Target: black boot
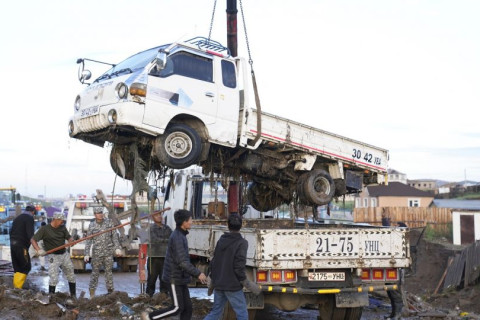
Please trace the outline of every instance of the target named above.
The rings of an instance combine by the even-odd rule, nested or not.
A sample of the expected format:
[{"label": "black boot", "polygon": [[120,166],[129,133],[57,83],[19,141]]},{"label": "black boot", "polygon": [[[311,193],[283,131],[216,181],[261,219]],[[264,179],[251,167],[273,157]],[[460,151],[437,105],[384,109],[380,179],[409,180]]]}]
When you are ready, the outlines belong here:
[{"label": "black boot", "polygon": [[51,294],[55,293],[56,287],[57,286],[49,286],[49,293],[53,293]]},{"label": "black boot", "polygon": [[76,298],[76,283],[69,282],[69,285],[70,295],[72,298]]}]

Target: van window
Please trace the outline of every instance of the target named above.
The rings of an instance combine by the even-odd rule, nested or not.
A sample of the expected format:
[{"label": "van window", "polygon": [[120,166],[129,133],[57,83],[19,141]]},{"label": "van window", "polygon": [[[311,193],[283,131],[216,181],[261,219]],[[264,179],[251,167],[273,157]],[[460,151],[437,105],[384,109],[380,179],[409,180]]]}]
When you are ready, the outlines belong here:
[{"label": "van window", "polygon": [[223,85],[230,88],[235,88],[236,86],[236,82],[235,67],[233,63],[229,61],[223,60],[221,61],[222,73],[222,77]]},{"label": "van window", "polygon": [[213,67],[212,60],[207,58],[196,55],[188,52],[181,51],[171,55],[167,58],[167,62],[165,68],[159,72],[156,72],[152,70],[151,75],[163,78],[173,75],[178,75],[209,82],[213,82]]}]

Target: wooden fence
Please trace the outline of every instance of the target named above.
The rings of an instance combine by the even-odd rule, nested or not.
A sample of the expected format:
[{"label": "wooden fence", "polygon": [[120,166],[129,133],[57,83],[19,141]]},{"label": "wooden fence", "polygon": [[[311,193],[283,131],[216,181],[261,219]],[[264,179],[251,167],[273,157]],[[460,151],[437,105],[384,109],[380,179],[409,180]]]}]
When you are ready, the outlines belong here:
[{"label": "wooden fence", "polygon": [[452,210],[447,208],[435,208],[413,207],[377,207],[373,208],[355,208],[353,211],[354,222],[367,223],[374,225],[381,225],[382,215],[383,214],[390,218],[391,225],[395,225],[400,221],[406,223],[407,226],[411,228],[417,228],[424,227],[428,225],[434,229],[440,231],[446,231],[452,220]]}]

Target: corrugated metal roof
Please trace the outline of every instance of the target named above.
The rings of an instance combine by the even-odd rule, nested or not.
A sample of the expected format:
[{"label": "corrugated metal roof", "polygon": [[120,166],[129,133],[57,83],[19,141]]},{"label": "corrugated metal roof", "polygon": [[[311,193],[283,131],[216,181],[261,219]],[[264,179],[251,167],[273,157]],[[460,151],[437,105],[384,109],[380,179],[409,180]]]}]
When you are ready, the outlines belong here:
[{"label": "corrugated metal roof", "polygon": [[471,210],[480,210],[480,200],[469,200],[447,199],[435,199],[433,202],[433,206],[440,208],[460,209]]}]

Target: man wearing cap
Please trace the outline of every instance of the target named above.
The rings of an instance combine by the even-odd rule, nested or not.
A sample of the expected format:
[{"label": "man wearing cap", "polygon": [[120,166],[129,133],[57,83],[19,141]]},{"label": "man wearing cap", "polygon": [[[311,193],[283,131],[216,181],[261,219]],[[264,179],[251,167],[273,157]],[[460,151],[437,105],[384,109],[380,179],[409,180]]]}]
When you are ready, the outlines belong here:
[{"label": "man wearing cap", "polygon": [[174,305],[169,307],[155,311],[149,314],[145,311],[141,313],[142,320],[153,319],[160,319],[179,314],[181,320],[191,320],[193,310],[188,287],[191,280],[191,276],[198,278],[202,283],[206,284],[207,279],[205,274],[195,267],[190,261],[188,242],[186,236],[192,224],[192,215],[190,211],[181,209],[174,212],[174,217],[176,224],[176,228],[170,236],[167,249],[163,271],[162,278],[164,282],[170,283],[170,295]]},{"label": "man wearing cap", "polygon": [[152,215],[154,223],[149,226],[148,239],[148,247],[147,254],[148,258],[147,263],[147,275],[148,273],[147,281],[146,292],[151,298],[155,292],[155,288],[158,277],[160,281],[159,291],[168,294],[170,285],[161,280],[165,257],[169,238],[172,232],[171,228],[167,225],[163,223],[163,216],[161,212]]},{"label": "man wearing cap", "polygon": [[[113,252],[117,256],[121,256],[121,248],[116,230],[109,231],[110,232],[103,232],[114,227],[110,219],[105,219],[103,209],[103,207],[94,207],[94,213],[95,219],[90,222],[86,237],[102,232],[102,234],[86,240],[84,259],[85,259],[85,263],[89,262],[91,257],[92,272],[91,274],[89,286],[90,295],[91,299],[95,294],[101,267],[103,266],[105,273],[106,286],[108,293],[112,293],[114,289],[112,269],[113,269]],[[92,254],[90,254],[91,248],[92,250]]]},{"label": "man wearing cap", "polygon": [[[59,212],[54,214],[51,223],[40,228],[34,235],[31,242],[39,256],[44,256],[47,252],[65,245],[65,241],[72,242],[73,240],[64,224],[65,216],[64,214]],[[56,286],[58,282],[59,272],[60,267],[69,284],[69,289],[71,297],[76,298],[76,282],[74,272],[74,267],[68,251],[64,248],[51,252],[48,257],[49,261],[48,274],[49,272],[49,293],[55,293]],[[43,240],[45,250],[41,249],[38,244],[39,240]]]},{"label": "man wearing cap", "polygon": [[23,213],[16,217],[13,221],[10,233],[10,244],[12,264],[14,271],[13,284],[14,288],[22,288],[27,276],[31,269],[31,263],[30,256],[28,252],[30,244],[30,240],[34,234],[34,217],[36,210],[33,205],[28,205]]}]

